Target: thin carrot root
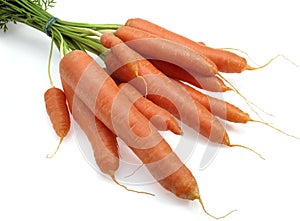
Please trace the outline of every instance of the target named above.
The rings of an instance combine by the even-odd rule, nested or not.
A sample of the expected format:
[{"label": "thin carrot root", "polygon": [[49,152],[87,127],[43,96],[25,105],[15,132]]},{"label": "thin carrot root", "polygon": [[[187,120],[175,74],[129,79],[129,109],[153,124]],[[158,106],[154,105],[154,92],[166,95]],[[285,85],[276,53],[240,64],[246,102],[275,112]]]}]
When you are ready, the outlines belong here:
[{"label": "thin carrot root", "polygon": [[258,156],[263,160],[265,160],[265,158],[260,154],[256,151],[246,146],[238,144],[230,144],[229,147],[239,147],[250,151],[254,153]]},{"label": "thin carrot root", "polygon": [[290,137],[300,140],[300,138],[294,135],[288,133],[276,127],[271,124],[268,123],[264,121],[254,120],[252,119],[248,121],[253,122],[254,122],[263,124],[283,134]]},{"label": "thin carrot root", "polygon": [[199,197],[198,199],[204,212],[209,216],[215,219],[221,219],[225,218],[234,212],[238,211],[237,210],[233,210],[222,216],[218,217],[215,216],[209,213],[205,208],[202,200],[200,196]]},{"label": "thin carrot root", "polygon": [[127,175],[123,178],[127,178],[132,176],[145,165],[143,164],[140,165],[132,172],[128,175]]},{"label": "thin carrot root", "polygon": [[50,155],[51,154],[47,154],[46,158],[48,158],[49,159],[54,157],[58,151],[64,138],[65,137],[61,137],[58,145],[55,151],[55,152]]},{"label": "thin carrot root", "polygon": [[273,116],[272,114],[267,112],[261,108],[253,102],[248,99],[243,95],[239,92],[239,91],[232,83],[219,73],[218,72],[218,76],[223,80],[230,85],[232,91],[236,93],[244,100],[245,100],[245,101],[250,109],[259,117],[259,119],[263,120],[263,119],[260,115],[253,107],[253,106],[257,108],[259,110],[267,115],[274,117]]},{"label": "thin carrot root", "polygon": [[252,67],[248,65],[246,68],[246,70],[256,70],[264,68],[274,61],[276,59],[279,57],[282,57],[283,58],[292,64],[296,67],[299,67],[299,65],[298,65],[292,61],[284,55],[283,54],[279,54],[277,55],[269,60],[269,61],[262,65],[257,67]]},{"label": "thin carrot root", "polygon": [[133,192],[141,194],[145,194],[153,196],[154,196],[156,195],[148,192],[141,191],[137,191],[132,189],[130,189],[124,185],[117,181],[114,175],[111,176],[111,177],[114,182],[118,185],[122,187],[126,190],[130,192]]},{"label": "thin carrot root", "polygon": [[137,78],[141,78],[143,81],[145,85],[145,95],[143,96],[147,97],[148,93],[148,86],[146,81],[144,77],[140,75],[139,74],[138,68],[136,68],[135,71],[134,71]]}]

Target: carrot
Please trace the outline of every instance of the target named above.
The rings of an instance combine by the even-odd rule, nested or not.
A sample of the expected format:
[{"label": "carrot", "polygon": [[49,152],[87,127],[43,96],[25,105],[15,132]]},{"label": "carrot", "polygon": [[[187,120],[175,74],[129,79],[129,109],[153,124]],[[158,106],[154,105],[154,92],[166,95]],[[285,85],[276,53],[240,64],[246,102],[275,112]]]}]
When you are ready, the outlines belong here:
[{"label": "carrot", "polygon": [[[128,81],[136,87],[140,91],[146,91],[147,97],[155,103],[168,111],[181,121],[213,142],[222,144],[229,147],[239,147],[253,152],[261,158],[264,159],[259,153],[248,147],[243,145],[230,143],[228,135],[225,129],[215,116],[211,113],[200,103],[196,100],[192,99],[188,93],[183,88],[179,86],[173,81],[167,77],[157,69],[147,60],[137,53],[129,48],[124,44],[118,44],[119,40],[115,40],[116,36],[110,33],[105,33],[101,38],[101,43],[103,39],[104,46],[114,46],[111,50],[112,53],[118,53],[118,49],[121,48],[119,56],[124,56],[122,59],[125,65],[115,70],[117,76],[121,75],[124,81],[124,76],[129,77]],[[136,57],[134,69],[132,65],[127,65],[130,61],[125,62],[127,57]],[[136,81],[136,76],[141,76],[145,83],[141,83],[140,81]],[[110,44],[109,42],[116,42],[116,45]],[[109,66],[109,65],[106,61],[106,65]],[[115,65],[118,62],[114,62]]]},{"label": "carrot", "polygon": [[44,94],[44,98],[46,107],[47,114],[48,114],[52,123],[54,129],[56,133],[60,138],[59,144],[58,145],[54,153],[50,155],[49,154],[45,157],[50,158],[51,158],[57,153],[64,138],[66,136],[70,129],[70,118],[68,108],[66,102],[66,98],[64,92],[60,89],[55,87],[52,80],[50,68],[51,66],[51,62],[54,42],[52,37],[52,39],[50,49],[50,51],[48,61],[48,74],[49,82],[51,86]]},{"label": "carrot", "polygon": [[[185,45],[184,42],[176,41],[181,38],[174,36],[170,33],[166,36],[172,36],[175,38],[165,38],[165,36],[156,35],[139,29],[125,26],[118,28],[115,34],[124,41],[132,48],[140,53],[145,54],[151,59],[162,60],[179,66],[194,75],[200,75],[208,77],[214,77],[219,76],[222,80],[226,80],[222,75],[218,73],[218,70],[213,67],[213,65],[210,66],[210,71],[201,69],[201,65],[195,65],[195,61],[193,61],[193,58],[199,56],[202,52],[196,49],[202,47],[209,48],[196,42],[187,39],[186,42],[190,42],[195,45],[194,49],[190,44]],[[239,92],[232,84],[232,88],[227,87],[228,90],[232,90],[234,91],[245,100],[249,107],[259,116],[259,114],[252,108],[252,104],[257,107],[253,102],[251,102]],[[234,64],[228,63],[226,55],[219,58],[224,59],[223,66],[228,68],[235,67]],[[228,53],[234,55],[236,55],[228,51],[220,50],[223,53]],[[165,42],[160,38],[163,38],[170,41]],[[205,59],[207,62],[207,64],[210,63],[210,59]],[[176,55],[184,55],[180,57],[180,58]],[[192,49],[188,52],[187,48]],[[176,45],[173,43],[175,42],[179,43]],[[201,58],[206,58],[205,55]],[[186,57],[189,60],[185,60]],[[164,31],[161,32],[165,33]]]},{"label": "carrot", "polygon": [[115,173],[119,167],[119,158],[118,145],[116,135],[111,132],[99,119],[95,117],[85,104],[75,95],[73,90],[62,80],[63,87],[69,106],[71,114],[72,112],[73,117],[86,135],[90,143],[93,150],[94,156],[95,161],[100,170],[105,174],[109,175],[116,184],[124,188],[128,191],[139,193],[143,193],[153,195],[149,193],[133,190],[128,188],[124,185],[118,182],[115,177]]},{"label": "carrot", "polygon": [[[191,97],[180,87],[173,82],[156,68],[147,60],[124,44],[117,44],[115,45],[111,42],[119,42],[114,39],[118,37],[110,33],[105,33],[101,38],[101,43],[106,47],[112,46],[111,51],[113,55],[118,54],[119,58],[121,55],[124,63],[119,63],[119,68],[115,70],[118,66],[110,67],[110,63],[105,60],[108,70],[112,72],[115,77],[120,76],[119,80],[132,83],[142,94],[146,85],[138,81],[134,81],[137,75],[135,72],[138,71],[138,75],[142,77],[146,82],[147,97],[159,106],[163,107],[177,118],[204,136],[208,138],[213,142],[220,143],[226,145],[230,145],[229,139],[225,129],[219,121],[202,105],[198,102],[193,101]],[[131,58],[135,56],[135,70],[131,66],[126,65],[132,63],[132,60],[126,61],[126,58]],[[114,66],[118,63],[114,61]],[[111,56],[109,61],[112,60]]]},{"label": "carrot", "polygon": [[173,64],[176,64],[190,72],[194,73],[198,75],[208,77],[215,76],[218,72],[217,68],[214,63],[205,57],[201,55],[195,50],[173,41],[166,39],[160,37],[138,29],[126,26],[121,26],[123,27],[118,28],[115,34],[118,37],[130,47],[146,57],[146,58],[166,61]]},{"label": "carrot", "polygon": [[146,98],[141,95],[134,87],[127,83],[121,83],[118,87],[122,90],[120,91],[126,95],[126,96],[145,117],[150,120],[153,125],[159,130],[169,130],[178,135],[182,135],[182,131],[174,117],[169,112],[162,108],[158,106]]},{"label": "carrot", "polygon": [[68,110],[66,103],[66,98],[64,93],[61,89],[53,87],[51,88],[50,88],[44,93],[44,97],[46,108],[47,113],[52,123],[52,125],[56,133],[60,138],[60,140],[55,152],[51,155],[47,155],[47,158],[50,158],[54,156],[58,150],[65,136],[66,136],[70,129],[70,118]]},{"label": "carrot", "polygon": [[126,26],[132,27],[154,34],[158,36],[184,45],[196,51],[202,55],[208,58],[215,63],[219,71],[223,72],[232,73],[240,73],[245,70],[251,70],[255,69],[248,65],[246,59],[234,53],[228,51],[217,49],[212,48],[207,46],[203,44],[200,44],[194,41],[183,36],[166,29],[156,24],[150,22],[146,20],[138,18],[128,19],[126,23]]},{"label": "carrot", "polygon": [[185,84],[178,81],[178,85],[179,84],[184,88],[185,88],[192,98],[196,100],[206,107],[207,109],[215,115],[225,120],[237,123],[243,123],[254,122],[262,124],[276,130],[281,133],[294,138],[296,139],[300,139],[296,136],[290,134],[264,121],[256,120],[251,118],[248,113],[245,112],[240,109],[232,104],[231,104],[227,102],[210,96],[202,93],[199,91]]},{"label": "carrot", "polygon": [[227,87],[225,83],[219,78],[217,76],[207,77],[203,77],[192,73],[187,71],[184,69],[174,64],[169,63],[164,61],[152,59],[150,59],[150,62],[158,69],[166,75],[171,78],[189,83],[199,88],[210,91],[215,92],[224,92],[229,91],[232,89],[228,87]]},{"label": "carrot", "polygon": [[201,200],[197,183],[194,177],[187,167],[184,165],[165,140],[160,135],[154,127],[131,103],[120,91],[118,87],[102,68],[93,59],[93,58],[84,52],[76,50],[66,54],[60,63],[60,73],[63,80],[76,94],[82,101],[93,113],[93,114],[126,143],[147,167],[152,176],[167,190],[181,198],[191,200],[198,200],[201,204],[205,212],[209,214],[205,209]]},{"label": "carrot", "polygon": [[237,107],[227,102],[213,97],[202,93],[202,92],[191,87],[185,84],[178,81],[178,82],[181,86],[187,90],[187,91],[191,96],[191,97],[199,102],[215,115],[219,117],[228,121],[239,123],[246,123],[251,120],[249,114],[243,111]]},{"label": "carrot", "polygon": [[62,80],[63,89],[66,95],[69,107],[73,117],[80,127],[85,133],[92,146],[96,162],[102,172],[111,176],[114,177],[115,172],[119,166],[119,159],[118,146],[117,142],[116,137],[101,121],[96,118],[93,114],[81,100],[75,95],[71,87],[69,86]]}]

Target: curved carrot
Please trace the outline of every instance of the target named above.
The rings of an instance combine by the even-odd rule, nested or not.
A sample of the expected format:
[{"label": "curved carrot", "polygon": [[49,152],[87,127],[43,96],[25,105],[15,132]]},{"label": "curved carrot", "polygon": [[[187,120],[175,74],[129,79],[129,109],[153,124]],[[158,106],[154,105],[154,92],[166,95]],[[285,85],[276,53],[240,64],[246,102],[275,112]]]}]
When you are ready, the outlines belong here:
[{"label": "curved carrot", "polygon": [[128,46],[147,57],[147,58],[166,61],[170,63],[175,64],[189,71],[201,76],[215,76],[218,72],[216,65],[211,61],[194,50],[182,44],[166,39],[160,37],[138,29],[126,26],[121,26],[123,27],[118,28],[115,35],[128,45]]},{"label": "curved carrot", "polygon": [[192,73],[187,71],[184,69],[174,64],[169,63],[164,61],[152,59],[148,60],[158,69],[166,75],[171,78],[189,83],[199,88],[214,92],[225,92],[231,90],[231,88],[227,87],[225,83],[219,78],[217,76],[207,77],[203,77]]},{"label": "curved carrot", "polygon": [[46,157],[50,158],[54,156],[58,150],[65,136],[66,136],[70,129],[70,118],[68,108],[66,104],[66,98],[64,93],[61,89],[53,87],[47,90],[44,94],[44,99],[46,107],[46,110],[52,123],[52,125],[56,133],[60,138],[60,141],[58,146],[56,150],[52,155],[49,155]]},{"label": "curved carrot", "polygon": [[143,19],[138,18],[135,18],[127,20],[126,25],[132,27],[154,34],[163,38],[171,40],[184,45],[198,52],[202,55],[208,58],[212,61],[217,65],[219,71],[223,72],[232,73],[239,73],[245,70],[252,70],[253,68],[248,65],[246,59],[231,52],[223,50],[211,48],[203,44],[200,44],[185,37],[160,26]]},{"label": "curved carrot", "polygon": [[182,135],[182,131],[179,126],[173,115],[164,109],[158,106],[146,98],[141,95],[134,87],[127,83],[121,83],[118,87],[122,90],[120,91],[126,95],[126,96],[135,106],[147,119],[149,119],[158,130],[169,130],[176,134],[181,135]]},{"label": "curved carrot", "polygon": [[[136,57],[135,63],[138,70],[138,75],[142,77],[146,83],[147,98],[168,111],[180,120],[204,136],[208,138],[213,142],[220,143],[229,146],[229,139],[225,129],[219,121],[202,105],[198,102],[193,101],[189,94],[158,70],[147,60],[124,44],[117,43],[116,45],[107,43],[112,38],[111,42],[119,42],[114,38],[118,38],[112,34],[105,33],[101,38],[101,41],[106,47],[110,46],[114,46],[111,50],[112,54],[117,54],[124,57],[123,60],[129,57]],[[145,89],[145,84],[136,80],[136,69],[132,69],[132,66],[128,66],[129,61],[122,66],[119,63],[119,67],[110,67],[110,63],[106,61],[107,69],[111,71],[112,75],[121,81],[128,82],[130,81],[142,94]],[[112,55],[108,59],[113,60]],[[112,64],[116,65],[117,61]],[[117,51],[120,47],[121,51]]]}]

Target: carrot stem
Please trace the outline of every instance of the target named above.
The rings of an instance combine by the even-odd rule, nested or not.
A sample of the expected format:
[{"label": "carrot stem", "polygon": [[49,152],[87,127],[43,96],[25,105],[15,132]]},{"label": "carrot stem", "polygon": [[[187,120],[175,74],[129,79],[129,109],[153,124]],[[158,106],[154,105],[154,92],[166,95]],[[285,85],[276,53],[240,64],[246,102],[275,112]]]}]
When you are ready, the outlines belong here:
[{"label": "carrot stem", "polygon": [[51,87],[54,87],[53,81],[51,75],[51,62],[52,58],[53,50],[54,39],[52,35],[52,38],[51,43],[49,56],[48,63],[48,76]]}]

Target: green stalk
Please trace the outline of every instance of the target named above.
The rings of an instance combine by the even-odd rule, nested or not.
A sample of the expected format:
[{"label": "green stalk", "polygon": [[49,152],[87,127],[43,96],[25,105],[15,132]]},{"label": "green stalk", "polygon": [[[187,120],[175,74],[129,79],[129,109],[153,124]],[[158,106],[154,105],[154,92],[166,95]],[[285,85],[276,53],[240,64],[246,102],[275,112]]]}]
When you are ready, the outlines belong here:
[{"label": "green stalk", "polygon": [[47,34],[45,29],[49,29],[49,34],[62,56],[72,50],[81,50],[90,52],[99,55],[107,50],[100,42],[100,36],[105,32],[109,31],[113,32],[123,25],[117,24],[94,24],[74,22],[66,21],[58,19],[47,27],[45,27],[48,22],[54,16],[46,11],[48,8],[53,7],[54,0],[0,0],[0,28],[7,32],[7,23],[12,22],[16,23],[20,22],[25,24]]}]

